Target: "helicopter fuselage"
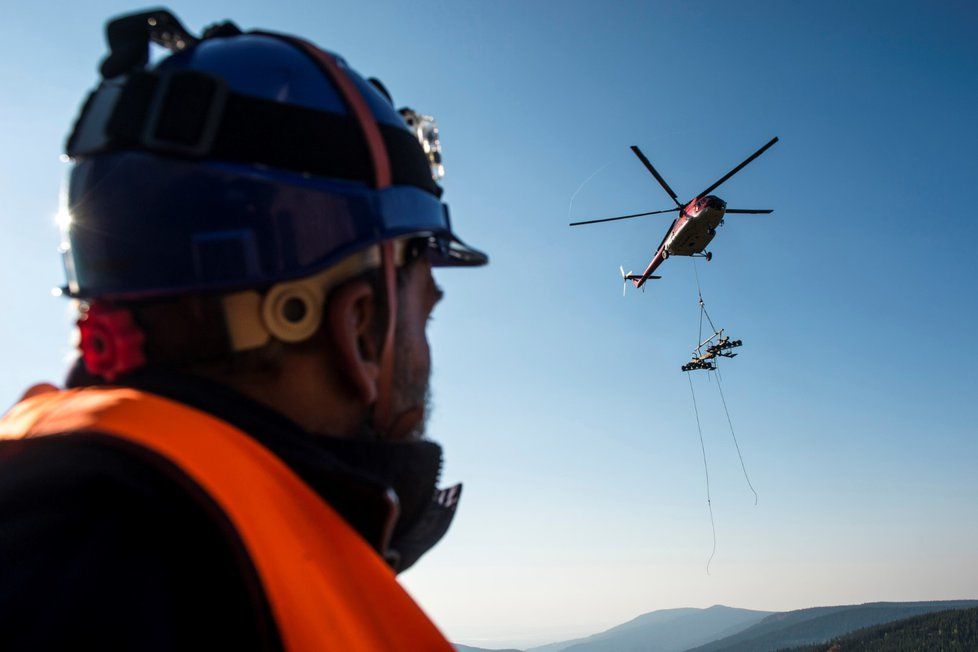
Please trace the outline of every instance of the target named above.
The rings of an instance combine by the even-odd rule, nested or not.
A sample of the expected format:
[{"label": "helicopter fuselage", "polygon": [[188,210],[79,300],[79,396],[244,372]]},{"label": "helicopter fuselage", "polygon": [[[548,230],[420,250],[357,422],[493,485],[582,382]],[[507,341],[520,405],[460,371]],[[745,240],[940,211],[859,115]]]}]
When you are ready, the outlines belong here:
[{"label": "helicopter fuselage", "polygon": [[662,247],[668,255],[687,256],[702,253],[716,235],[716,228],[723,222],[726,206],[724,201],[711,195],[694,200],[685,206]]}]

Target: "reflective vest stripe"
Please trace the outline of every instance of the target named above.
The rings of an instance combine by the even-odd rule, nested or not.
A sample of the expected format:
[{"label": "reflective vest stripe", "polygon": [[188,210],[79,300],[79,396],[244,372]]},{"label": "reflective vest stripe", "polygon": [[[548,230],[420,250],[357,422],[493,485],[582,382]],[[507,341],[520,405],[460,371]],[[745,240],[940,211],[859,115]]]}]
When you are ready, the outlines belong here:
[{"label": "reflective vest stripe", "polygon": [[212,498],[234,525],[257,570],[286,650],[314,650],[375,651],[416,650],[449,652],[454,649],[398,583],[391,569],[347,523],[276,456],[238,429],[210,415],[176,402],[134,390],[88,388],[39,394],[20,402],[0,420],[0,438],[28,438],[84,431],[104,433],[141,446],[172,462]]}]

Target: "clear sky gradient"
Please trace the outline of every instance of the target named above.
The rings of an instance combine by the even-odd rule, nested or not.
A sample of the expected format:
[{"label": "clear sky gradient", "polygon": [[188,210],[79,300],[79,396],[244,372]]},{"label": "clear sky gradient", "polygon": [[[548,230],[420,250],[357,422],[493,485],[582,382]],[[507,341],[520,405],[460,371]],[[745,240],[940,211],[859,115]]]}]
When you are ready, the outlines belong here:
[{"label": "clear sky gradient", "polygon": [[[978,429],[975,425],[976,222],[978,163],[978,9],[969,2],[424,2],[245,2],[177,2],[170,5],[194,31],[217,19],[300,34],[344,55],[362,74],[381,77],[398,102],[437,116],[444,140],[447,198],[462,236],[493,255],[488,269],[440,273],[447,295],[431,326],[436,412],[429,431],[446,449],[445,480],[467,483],[458,518],[447,539],[404,577],[405,584],[453,640],[487,646],[538,643],[594,632],[654,609],[715,604],[774,610],[844,602],[978,597]],[[7,309],[0,325],[5,361],[0,400],[10,405],[29,382],[62,377],[69,348],[70,312],[49,290],[62,282],[54,220],[64,166],[61,145],[104,51],[102,25],[109,16],[141,5],[95,1],[12,4],[0,26],[0,127],[5,151],[0,161],[0,288]],[[627,149],[639,144],[683,200],[689,198],[776,134],[782,141],[716,192],[733,207],[776,209],[772,216],[731,216],[712,245],[714,261],[696,263],[713,320],[744,341],[743,354],[723,366],[724,390],[760,504],[746,488],[716,390],[702,372],[694,378],[709,459],[718,542],[710,576],[705,572],[712,545],[700,449],[683,362],[696,340],[698,311],[692,261],[674,257],[660,268],[664,278],[622,299],[618,267],[642,271],[670,219],[663,217],[569,229],[568,221],[669,207],[671,202]]]}]

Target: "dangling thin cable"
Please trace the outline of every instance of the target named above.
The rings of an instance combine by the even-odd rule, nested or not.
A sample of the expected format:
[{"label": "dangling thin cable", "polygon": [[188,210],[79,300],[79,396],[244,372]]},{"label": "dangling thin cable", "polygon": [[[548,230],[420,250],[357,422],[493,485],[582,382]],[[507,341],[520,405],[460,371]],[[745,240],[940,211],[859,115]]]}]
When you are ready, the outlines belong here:
[{"label": "dangling thin cable", "polygon": [[702,333],[703,317],[705,310],[701,295],[700,297],[699,304],[701,309],[699,319],[699,329],[697,341],[698,343],[697,350],[697,354],[699,354],[703,342]]},{"label": "dangling thin cable", "polygon": [[695,396],[691,379],[691,375],[687,374],[689,382],[699,436],[704,466],[706,485],[707,501],[713,537],[713,548],[707,564],[707,573],[709,576],[710,570],[710,565],[715,555],[716,549],[716,531],[712,507],[708,466],[705,448]]},{"label": "dangling thin cable", "polygon": [[750,489],[754,495],[754,505],[756,506],[758,502],[758,495],[751,482],[746,468],[735,432],[732,423],[722,389],[721,380],[715,369],[714,372],[717,377],[717,384],[730,429],[731,434],[734,442],[742,468],[745,479]]},{"label": "dangling thin cable", "polygon": [[[702,314],[705,314],[710,325],[714,332],[718,332],[705,308],[705,304],[703,300],[697,267],[695,262],[695,258],[693,258],[693,266],[696,282],[699,300],[702,313],[701,316],[702,319]],[[701,337],[700,341],[702,341]]]},{"label": "dangling thin cable", "polygon": [[715,326],[710,317],[707,310],[705,308],[705,304],[703,304],[703,313],[705,314],[709,324],[714,333],[717,333],[718,331]]}]

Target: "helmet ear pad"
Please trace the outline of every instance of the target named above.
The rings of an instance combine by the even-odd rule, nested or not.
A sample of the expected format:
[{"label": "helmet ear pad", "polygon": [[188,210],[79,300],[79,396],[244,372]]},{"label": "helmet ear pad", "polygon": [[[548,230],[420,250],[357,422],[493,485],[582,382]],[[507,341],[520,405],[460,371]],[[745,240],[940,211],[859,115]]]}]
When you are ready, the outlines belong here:
[{"label": "helmet ear pad", "polygon": [[289,343],[297,343],[308,339],[317,332],[322,322],[324,294],[315,284],[304,281],[278,283],[267,291],[262,301],[261,312],[262,321],[269,334],[278,340]]},{"label": "helmet ear pad", "polygon": [[[379,247],[373,246],[352,254],[326,269],[312,276],[276,284],[264,292],[252,289],[231,293],[222,298],[225,320],[232,351],[243,351],[265,346],[272,337],[286,343],[297,343],[307,340],[317,332],[322,324],[327,294],[340,284],[368,270],[377,269],[382,262]],[[394,244],[395,263],[399,266],[405,261],[406,244],[398,239]]]}]

